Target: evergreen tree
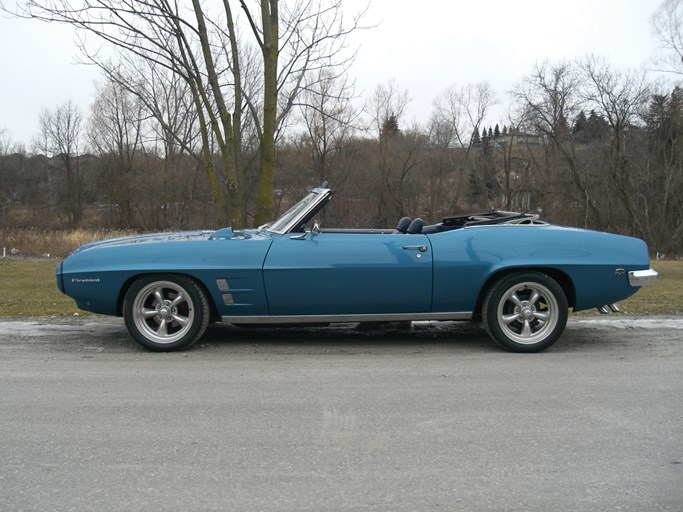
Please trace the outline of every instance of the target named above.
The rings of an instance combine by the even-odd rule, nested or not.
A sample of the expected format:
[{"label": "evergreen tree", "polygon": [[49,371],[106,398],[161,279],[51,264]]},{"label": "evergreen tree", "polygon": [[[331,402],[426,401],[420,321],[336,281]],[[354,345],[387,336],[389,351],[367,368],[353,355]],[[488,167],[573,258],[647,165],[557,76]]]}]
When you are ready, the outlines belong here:
[{"label": "evergreen tree", "polygon": [[493,138],[499,138],[501,135],[500,129],[498,124],[496,124],[493,133]]},{"label": "evergreen tree", "polygon": [[572,129],[572,133],[576,135],[577,134],[586,128],[587,121],[585,113],[582,109],[578,115],[574,122]]},{"label": "evergreen tree", "polygon": [[588,138],[588,142],[600,142],[606,139],[609,131],[609,125],[607,121],[593,110],[591,110],[586,123],[586,128],[585,130]]},{"label": "evergreen tree", "polygon": [[683,91],[677,86],[670,95],[653,95],[647,112],[644,116],[646,133],[651,151],[665,162],[674,162],[679,161],[681,152],[681,139],[683,135]]},{"label": "evergreen tree", "polygon": [[392,113],[383,123],[380,136],[383,138],[387,138],[400,133],[401,131],[399,128],[397,117]]},{"label": "evergreen tree", "polygon": [[600,142],[606,139],[609,131],[609,123],[592,109],[587,118],[583,109],[578,115],[573,124],[572,129],[572,136],[577,143],[593,143]]},{"label": "evergreen tree", "polygon": [[471,138],[471,145],[481,144],[481,139],[478,127],[475,126]]},{"label": "evergreen tree", "polygon": [[[495,206],[502,190],[501,184],[498,178],[498,173],[495,162],[495,157],[493,148],[488,137],[483,140],[483,149],[477,156],[468,176],[467,196],[472,207],[476,207],[489,209]],[[493,135],[493,130],[489,128],[489,132]]]}]

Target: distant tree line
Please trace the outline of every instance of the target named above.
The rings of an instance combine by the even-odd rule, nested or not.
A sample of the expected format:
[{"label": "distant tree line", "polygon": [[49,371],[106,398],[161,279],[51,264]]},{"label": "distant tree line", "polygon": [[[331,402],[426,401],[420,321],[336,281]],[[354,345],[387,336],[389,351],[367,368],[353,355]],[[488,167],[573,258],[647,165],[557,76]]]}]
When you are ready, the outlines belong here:
[{"label": "distant tree line", "polygon": [[[201,2],[192,3],[193,18],[176,27],[180,16],[168,2],[148,2],[143,13],[138,3],[130,2],[125,25],[115,16],[118,3],[108,2],[95,18],[81,19],[82,11],[63,10],[61,2],[27,2],[32,17],[81,24],[119,47],[117,59],[105,63],[89,57],[103,69],[104,78],[90,111],[86,115],[70,102],[42,112],[37,135],[30,149],[14,147],[0,132],[0,225],[55,228],[91,226],[148,230],[257,225],[282,212],[308,188],[327,179],[337,193],[321,220],[326,226],[393,226],[404,214],[433,222],[455,212],[495,209],[537,212],[547,221],[638,236],[649,242],[652,251],[675,255],[683,252],[683,88],[657,85],[646,71],[619,70],[603,59],[590,56],[575,62],[541,62],[516,83],[505,114],[492,117],[499,98],[487,83],[452,85],[435,99],[429,119],[422,124],[405,124],[408,92],[393,80],[377,86],[362,105],[347,74],[354,56],[344,56],[344,36],[359,27],[357,17],[347,27],[340,18],[341,2],[304,2],[283,13],[276,0],[261,0],[261,17],[257,20],[244,2],[238,2],[248,18],[256,46],[237,44],[229,2],[224,2],[225,12],[208,23]],[[681,1],[666,0],[658,12],[681,17]],[[175,43],[164,46],[154,37],[175,33]],[[659,25],[655,16],[652,26],[664,36],[675,26]],[[142,33],[133,37],[143,25],[157,30]],[[277,57],[275,78],[268,60]],[[675,43],[664,49],[679,56]]]}]

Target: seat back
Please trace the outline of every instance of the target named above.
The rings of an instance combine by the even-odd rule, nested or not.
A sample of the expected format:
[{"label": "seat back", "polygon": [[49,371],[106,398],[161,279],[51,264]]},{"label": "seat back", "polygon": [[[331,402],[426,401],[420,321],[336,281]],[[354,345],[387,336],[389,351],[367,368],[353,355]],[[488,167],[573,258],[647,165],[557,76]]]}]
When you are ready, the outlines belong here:
[{"label": "seat back", "polygon": [[410,234],[418,234],[422,232],[423,224],[423,220],[420,218],[416,218],[411,222],[407,229],[407,233]]},{"label": "seat back", "polygon": [[411,218],[409,217],[402,217],[398,222],[395,229],[399,232],[402,233],[407,233],[407,231],[411,223]]}]

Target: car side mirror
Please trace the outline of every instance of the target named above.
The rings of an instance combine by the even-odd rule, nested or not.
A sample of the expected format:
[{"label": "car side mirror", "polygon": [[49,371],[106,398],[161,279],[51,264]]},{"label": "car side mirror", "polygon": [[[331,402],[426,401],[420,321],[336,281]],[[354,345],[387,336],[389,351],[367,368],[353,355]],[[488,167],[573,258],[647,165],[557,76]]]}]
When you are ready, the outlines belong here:
[{"label": "car side mirror", "polygon": [[316,235],[320,234],[321,230],[320,224],[319,224],[318,220],[314,220],[311,230],[312,235]]}]

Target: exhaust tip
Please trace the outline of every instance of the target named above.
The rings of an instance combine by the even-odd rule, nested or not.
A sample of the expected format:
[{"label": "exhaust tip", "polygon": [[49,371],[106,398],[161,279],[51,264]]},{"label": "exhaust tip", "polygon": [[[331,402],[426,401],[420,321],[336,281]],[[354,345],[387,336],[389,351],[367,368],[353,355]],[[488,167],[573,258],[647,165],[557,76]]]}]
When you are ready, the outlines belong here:
[{"label": "exhaust tip", "polygon": [[609,314],[610,310],[608,306],[604,305],[597,308],[598,311],[602,314]]}]

